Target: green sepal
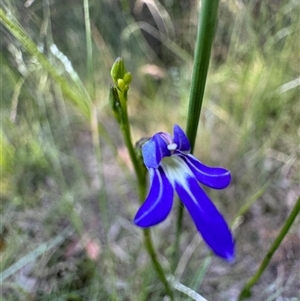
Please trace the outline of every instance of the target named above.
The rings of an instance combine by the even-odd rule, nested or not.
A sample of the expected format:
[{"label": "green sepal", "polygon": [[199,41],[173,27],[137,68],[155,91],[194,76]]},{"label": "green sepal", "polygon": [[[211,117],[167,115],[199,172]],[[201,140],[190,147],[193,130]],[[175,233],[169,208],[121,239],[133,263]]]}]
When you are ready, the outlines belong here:
[{"label": "green sepal", "polygon": [[109,96],[109,103],[115,117],[118,123],[122,122],[121,121],[122,115],[122,110],[120,100],[118,94],[117,88],[113,86],[110,87]]},{"label": "green sepal", "polygon": [[123,78],[124,81],[126,85],[129,85],[130,84],[132,80],[132,76],[131,72],[127,72],[127,74],[126,72]]},{"label": "green sepal", "polygon": [[123,79],[123,78],[127,71],[126,71],[123,58],[119,57],[118,57],[114,63],[111,69],[111,76],[115,84],[116,82],[117,84],[118,79]]},{"label": "green sepal", "polygon": [[122,91],[123,92],[127,90],[128,88],[128,87],[125,83],[123,79],[119,78],[117,81],[116,85],[118,89]]}]

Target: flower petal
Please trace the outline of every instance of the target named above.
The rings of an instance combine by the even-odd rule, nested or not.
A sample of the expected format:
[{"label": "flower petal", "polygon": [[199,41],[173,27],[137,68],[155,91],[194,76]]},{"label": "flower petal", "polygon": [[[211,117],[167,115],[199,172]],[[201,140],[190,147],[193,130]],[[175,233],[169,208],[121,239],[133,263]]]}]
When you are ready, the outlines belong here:
[{"label": "flower petal", "polygon": [[169,150],[168,150],[166,141],[162,138],[160,133],[157,133],[148,141],[142,146],[142,152],[144,164],[149,168],[158,168],[159,164],[163,157],[172,155],[171,154]]},{"label": "flower petal", "polygon": [[149,227],[157,224],[164,220],[168,215],[172,207],[173,199],[173,188],[166,176],[163,170],[160,168],[158,169],[149,169],[150,179],[150,190],[148,195],[145,201],[138,211],[134,219],[135,224],[141,227]]},{"label": "flower petal", "polygon": [[184,151],[190,151],[190,143],[186,135],[182,129],[176,124],[175,123],[173,131],[174,135],[174,143],[176,143],[178,147],[179,150]]},{"label": "flower petal", "polygon": [[184,159],[187,164],[199,182],[209,187],[216,189],[221,189],[225,188],[229,185],[231,178],[230,171],[224,168],[220,167],[214,167],[206,166],[191,154],[185,155],[187,154],[180,153],[179,156]]},{"label": "flower petal", "polygon": [[200,187],[195,178],[186,173],[185,182],[175,182],[175,188],[180,198],[186,207],[195,223],[198,230],[207,244],[215,254],[229,261],[233,259],[234,255],[234,241],[228,226],[220,213],[205,193]]}]

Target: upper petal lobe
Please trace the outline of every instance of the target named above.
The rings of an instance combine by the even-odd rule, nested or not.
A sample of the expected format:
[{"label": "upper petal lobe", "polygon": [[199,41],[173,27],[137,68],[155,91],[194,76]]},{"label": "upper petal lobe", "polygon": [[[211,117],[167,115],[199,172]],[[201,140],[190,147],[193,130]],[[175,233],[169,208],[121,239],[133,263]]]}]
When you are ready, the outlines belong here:
[{"label": "upper petal lobe", "polygon": [[147,168],[158,168],[159,165],[163,157],[168,156],[170,156],[170,151],[168,150],[166,141],[161,137],[160,133],[157,133],[148,141],[142,146],[142,152],[144,163],[145,164]]},{"label": "upper petal lobe", "polygon": [[185,152],[186,151],[190,151],[190,143],[186,135],[182,129],[177,125],[175,123],[173,131],[174,133],[174,143],[176,143],[178,147],[178,149]]}]

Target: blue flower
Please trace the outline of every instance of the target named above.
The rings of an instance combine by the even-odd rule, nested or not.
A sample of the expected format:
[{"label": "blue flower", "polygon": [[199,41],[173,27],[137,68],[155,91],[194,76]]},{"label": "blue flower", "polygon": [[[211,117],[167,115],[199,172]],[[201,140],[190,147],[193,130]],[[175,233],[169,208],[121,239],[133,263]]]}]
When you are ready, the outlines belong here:
[{"label": "blue flower", "polygon": [[164,132],[157,133],[142,146],[142,154],[144,163],[149,172],[150,180],[150,188],[149,193],[145,201],[138,211],[134,219],[134,223],[139,226],[144,228],[153,226],[163,221],[168,215],[172,208],[174,189],[187,209],[197,228],[206,243],[215,254],[227,260],[232,260],[234,256],[234,241],[229,228],[223,217],[200,186],[198,182],[214,189],[222,189],[228,186],[230,182],[231,176],[229,171],[220,167],[210,167],[203,164],[190,153],[190,144],[188,139],[184,132],[178,125],[174,125],[174,136]]}]

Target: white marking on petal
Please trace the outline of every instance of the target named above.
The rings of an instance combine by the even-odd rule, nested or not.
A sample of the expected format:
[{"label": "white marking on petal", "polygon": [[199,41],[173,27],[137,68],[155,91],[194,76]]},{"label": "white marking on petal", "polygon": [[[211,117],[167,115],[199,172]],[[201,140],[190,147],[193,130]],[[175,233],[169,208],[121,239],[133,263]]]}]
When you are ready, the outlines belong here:
[{"label": "white marking on petal", "polygon": [[[193,161],[191,160],[189,160],[189,158],[193,159],[193,156],[191,154],[187,154],[183,156],[188,157],[187,159],[188,159],[190,165],[193,165],[191,166],[200,173],[206,176],[213,177],[213,176],[217,176],[218,175],[209,174],[206,172],[197,167]],[[198,160],[195,158],[194,158],[194,159]],[[181,156],[183,155],[178,155]]]},{"label": "white marking on petal", "polygon": [[189,167],[181,157],[175,155],[173,156],[162,159],[161,166],[165,172],[174,189],[175,189],[175,183],[177,183],[183,187],[197,207],[202,211],[202,209],[194,195],[190,189],[187,179],[190,178],[195,178],[194,174],[191,171]]}]

